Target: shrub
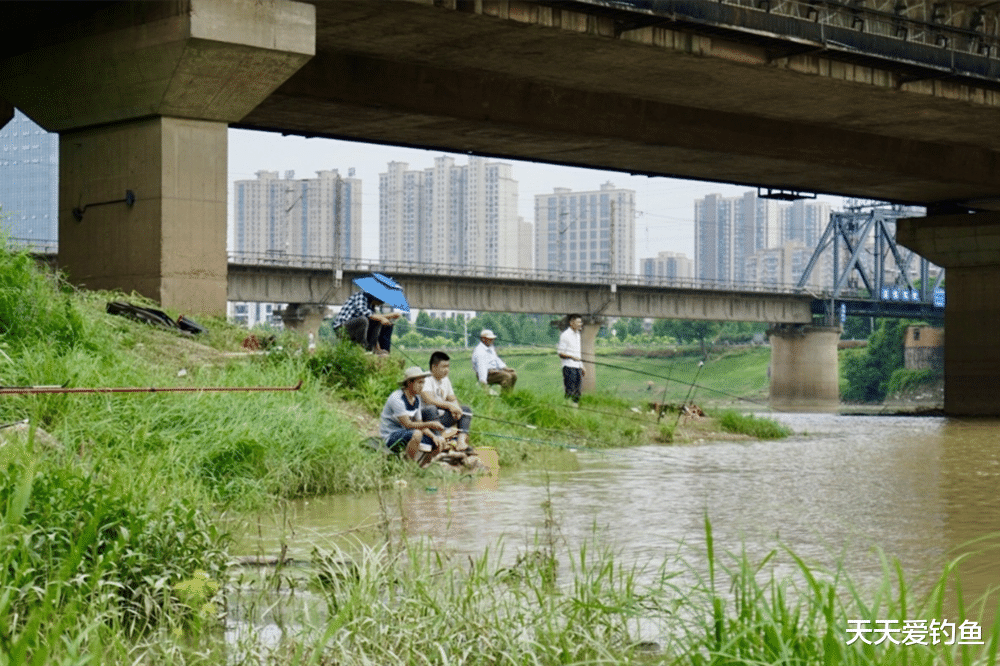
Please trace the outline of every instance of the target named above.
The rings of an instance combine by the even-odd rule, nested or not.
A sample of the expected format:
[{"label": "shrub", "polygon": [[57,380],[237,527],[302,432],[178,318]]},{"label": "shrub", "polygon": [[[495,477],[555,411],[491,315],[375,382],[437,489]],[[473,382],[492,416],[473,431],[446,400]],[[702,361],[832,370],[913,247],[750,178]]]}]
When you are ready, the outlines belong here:
[{"label": "shrub", "polygon": [[749,414],[740,414],[732,410],[727,410],[717,417],[721,427],[728,432],[748,435],[760,439],[777,439],[786,437],[791,434],[791,430],[777,422],[771,419],[756,416]]},{"label": "shrub", "polygon": [[44,341],[57,346],[71,346],[83,339],[83,320],[69,297],[70,288],[57,277],[46,279],[32,258],[24,252],[13,253],[3,250],[0,254],[0,334],[6,342],[19,347],[29,343]]},{"label": "shrub", "polygon": [[928,368],[924,369],[909,369],[901,368],[894,371],[890,378],[888,383],[887,394],[892,394],[902,392],[911,391],[925,385],[934,383],[941,380],[943,376],[942,372]]},{"label": "shrub", "polygon": [[25,619],[39,605],[54,604],[53,612],[80,602],[91,604],[108,603],[120,627],[130,631],[141,630],[158,622],[171,599],[170,586],[201,570],[217,577],[224,564],[223,539],[202,509],[180,496],[159,496],[146,484],[67,466],[49,466],[37,471],[19,459],[0,467],[0,536],[0,587],[8,592],[0,605],[0,615]]}]

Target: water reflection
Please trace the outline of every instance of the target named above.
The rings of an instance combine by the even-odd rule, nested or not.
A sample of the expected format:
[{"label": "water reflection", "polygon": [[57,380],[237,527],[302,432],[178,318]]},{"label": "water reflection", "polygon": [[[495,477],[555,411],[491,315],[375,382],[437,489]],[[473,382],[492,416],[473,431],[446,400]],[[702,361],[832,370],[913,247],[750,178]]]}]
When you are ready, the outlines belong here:
[{"label": "water reflection", "polygon": [[[276,520],[248,539],[244,549],[276,553],[282,538],[294,557],[307,558],[313,546],[379,541],[385,520],[400,522],[407,534],[428,537],[439,547],[458,553],[477,554],[503,540],[513,558],[520,549],[531,548],[537,535],[545,532],[547,518],[554,515],[558,539],[573,548],[596,535],[635,562],[663,559],[683,542],[691,553],[698,552],[704,539],[704,516],[711,518],[717,550],[746,551],[757,559],[781,543],[809,561],[829,566],[839,561],[856,582],[879,579],[883,571],[874,547],[899,560],[909,578],[927,570],[937,576],[941,561],[964,543],[1000,531],[997,484],[1000,473],[1000,422],[930,418],[789,414],[776,417],[800,434],[779,442],[710,442],[685,446],[650,446],[624,451],[582,451],[548,470],[505,470],[494,485],[468,480],[446,483],[430,480],[378,496],[331,497],[292,504],[284,520]],[[962,569],[967,594],[979,594],[1000,580],[996,558],[987,553],[970,559]]]}]

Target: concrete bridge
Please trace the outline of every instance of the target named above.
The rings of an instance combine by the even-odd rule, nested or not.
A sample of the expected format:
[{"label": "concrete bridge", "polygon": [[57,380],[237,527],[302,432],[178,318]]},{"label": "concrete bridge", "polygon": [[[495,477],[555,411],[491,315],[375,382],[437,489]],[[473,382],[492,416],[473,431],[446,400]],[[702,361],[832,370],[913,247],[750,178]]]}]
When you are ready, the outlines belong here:
[{"label": "concrete bridge", "polygon": [[507,0],[337,0],[310,2],[238,0],[7,2],[0,9],[10,30],[0,47],[0,121],[16,106],[47,130],[60,132],[60,265],[80,284],[140,291],[171,307],[219,313],[226,299],[226,128],[232,126],[674,176],[874,198],[929,206],[931,218],[900,224],[902,242],[949,270],[946,362],[946,408],[953,413],[1000,413],[1000,397],[980,391],[1000,374],[1000,308],[984,297],[1000,272],[1000,257],[993,241],[1000,233],[1000,158],[997,8],[990,2],[783,0],[564,0],[559,2]]}]

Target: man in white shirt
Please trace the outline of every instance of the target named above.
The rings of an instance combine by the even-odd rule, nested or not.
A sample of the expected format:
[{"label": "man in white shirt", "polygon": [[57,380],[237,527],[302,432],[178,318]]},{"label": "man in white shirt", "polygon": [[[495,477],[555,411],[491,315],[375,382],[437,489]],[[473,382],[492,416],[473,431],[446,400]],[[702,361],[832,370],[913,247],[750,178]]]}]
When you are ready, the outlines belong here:
[{"label": "man in white shirt", "polygon": [[585,371],[582,361],[582,349],[581,332],[583,325],[582,317],[578,314],[569,314],[568,319],[568,326],[560,335],[557,352],[562,362],[562,369],[565,393],[566,398],[573,401],[573,406],[578,406],[581,392],[581,384]]},{"label": "man in white shirt", "polygon": [[465,450],[468,446],[468,438],[472,415],[470,406],[460,404],[455,394],[449,377],[450,367],[450,358],[444,351],[436,351],[431,355],[429,364],[431,376],[426,378],[421,396],[423,403],[423,421],[439,421],[446,429],[457,425],[458,450]]},{"label": "man in white shirt", "polygon": [[505,364],[499,357],[493,344],[496,336],[491,329],[483,329],[480,335],[480,343],[475,348],[471,359],[474,371],[479,382],[484,385],[499,384],[503,390],[512,390],[517,380],[516,371]]}]

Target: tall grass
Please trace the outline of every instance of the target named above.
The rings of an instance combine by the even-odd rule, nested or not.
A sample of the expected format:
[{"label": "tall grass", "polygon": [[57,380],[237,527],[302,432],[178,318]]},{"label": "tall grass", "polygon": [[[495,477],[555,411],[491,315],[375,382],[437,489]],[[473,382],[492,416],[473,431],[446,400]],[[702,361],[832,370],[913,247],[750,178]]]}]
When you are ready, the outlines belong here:
[{"label": "tall grass", "polygon": [[[622,553],[601,545],[597,534],[590,542],[570,550],[542,535],[511,558],[500,544],[474,557],[452,555],[417,539],[344,551],[316,552],[307,590],[298,583],[299,597],[309,600],[296,614],[284,615],[274,604],[293,605],[266,591],[289,583],[278,571],[258,587],[268,617],[281,616],[280,636],[266,640],[252,633],[230,651],[240,654],[240,663],[273,665],[324,664],[352,665],[389,663],[442,664],[640,664],[737,666],[767,664],[792,666],[904,664],[915,666],[942,664],[985,665],[995,663],[997,625],[983,626],[983,645],[905,645],[888,641],[877,645],[852,639],[852,620],[865,621],[874,629],[878,622],[942,618],[942,600],[953,583],[950,564],[927,596],[918,594],[896,565],[882,555],[883,579],[872,584],[858,584],[839,566],[829,570],[809,563],[780,545],[758,560],[744,552],[718,552],[706,518],[702,553],[671,554],[658,561],[631,564]],[[961,607],[961,619],[978,619],[973,609]],[[878,632],[866,636],[874,644]]]},{"label": "tall grass", "polygon": [[789,428],[771,419],[750,414],[741,414],[733,410],[725,410],[716,417],[718,422],[722,429],[728,432],[747,435],[759,439],[778,439],[787,437],[792,433]]}]

